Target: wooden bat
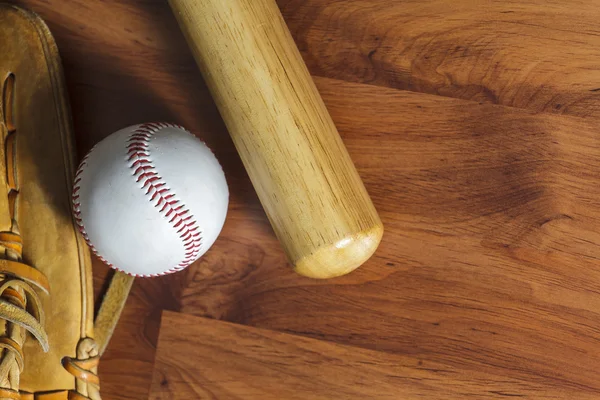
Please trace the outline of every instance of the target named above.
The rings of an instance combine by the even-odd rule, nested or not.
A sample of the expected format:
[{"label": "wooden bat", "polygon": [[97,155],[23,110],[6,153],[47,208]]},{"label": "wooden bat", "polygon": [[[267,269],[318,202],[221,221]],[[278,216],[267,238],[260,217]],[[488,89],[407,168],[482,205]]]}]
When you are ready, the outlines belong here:
[{"label": "wooden bat", "polygon": [[357,268],[369,258],[377,248],[383,233],[382,223],[342,141],[274,0],[169,0],[171,6],[217,105],[270,221],[295,270],[302,275],[315,278],[329,278],[343,275]]}]

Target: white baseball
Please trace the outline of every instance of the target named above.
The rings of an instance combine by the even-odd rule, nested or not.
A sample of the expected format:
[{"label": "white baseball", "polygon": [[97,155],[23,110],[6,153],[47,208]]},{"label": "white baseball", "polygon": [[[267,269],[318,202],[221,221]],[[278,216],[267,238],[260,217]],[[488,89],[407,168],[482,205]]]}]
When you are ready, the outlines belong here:
[{"label": "white baseball", "polygon": [[184,269],[205,253],[215,241],[223,226],[227,212],[229,192],[222,168],[211,151],[205,144],[181,127],[164,123],[150,123],[122,129],[97,144],[84,158],[77,172],[73,193],[74,216],[85,239],[94,253],[111,267],[136,276],[158,276]]}]

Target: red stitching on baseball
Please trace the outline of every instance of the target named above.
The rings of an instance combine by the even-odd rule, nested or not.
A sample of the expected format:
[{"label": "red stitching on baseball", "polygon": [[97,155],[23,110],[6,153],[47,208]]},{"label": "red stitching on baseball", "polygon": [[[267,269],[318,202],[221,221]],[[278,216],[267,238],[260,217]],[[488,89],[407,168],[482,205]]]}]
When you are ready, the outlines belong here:
[{"label": "red stitching on baseball", "polygon": [[176,200],[171,200],[176,196],[157,173],[153,171],[155,168],[150,159],[149,149],[148,145],[152,137],[161,129],[169,127],[174,127],[184,130],[180,125],[161,123],[147,123],[139,126],[127,140],[128,161],[132,162],[130,166],[137,182],[143,181],[142,189],[148,187],[146,194],[152,193],[150,202],[156,202],[155,207],[158,208],[162,205],[159,212],[170,218],[169,223],[176,229],[183,225],[177,232],[182,240],[184,247],[184,261],[162,273],[143,275],[134,274],[123,271],[112,264],[102,257],[91,242],[86,232],[81,215],[78,191],[80,190],[81,176],[91,151],[82,160],[75,177],[72,201],[74,210],[73,214],[76,223],[83,237],[93,253],[103,262],[114,269],[132,276],[145,277],[158,277],[179,271],[187,267],[196,259],[201,247],[202,239],[200,230],[189,209],[185,208],[185,205]]},{"label": "red stitching on baseball", "polygon": [[[131,165],[137,167],[134,172],[138,182],[143,180],[142,188],[148,188],[146,193],[151,196],[150,200],[156,202],[155,207],[165,204],[160,210],[161,214],[174,215],[170,222],[176,228],[183,224],[183,229],[188,230],[195,228],[198,229],[198,225],[189,211],[184,204],[179,204],[175,207],[169,200],[176,195],[168,187],[167,189],[166,184],[158,174],[154,172],[155,167],[151,161],[149,155],[150,151],[148,146],[151,139],[160,129],[174,125],[159,123],[151,123],[142,125],[136,129],[128,140],[128,152],[130,159],[135,161]],[[184,235],[179,235],[184,245],[186,255],[191,254],[191,259],[196,259],[201,247],[201,238],[196,238],[192,241],[186,241]],[[185,258],[176,268],[180,269],[189,266],[190,262],[190,258]],[[147,158],[138,157],[136,153],[143,153],[148,154]],[[178,218],[179,222],[175,222]]]}]

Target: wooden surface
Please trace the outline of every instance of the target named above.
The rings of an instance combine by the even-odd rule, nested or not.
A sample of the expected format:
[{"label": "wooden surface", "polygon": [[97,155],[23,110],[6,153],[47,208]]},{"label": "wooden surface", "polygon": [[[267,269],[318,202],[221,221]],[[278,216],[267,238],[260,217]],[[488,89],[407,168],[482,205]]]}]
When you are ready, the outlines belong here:
[{"label": "wooden surface", "polygon": [[169,0],[170,4],[195,57],[274,230],[297,273],[308,277],[324,279],[345,275],[362,265],[377,249],[383,233],[381,221],[305,65],[274,0],[205,0],[201,1]]},{"label": "wooden surface", "polygon": [[[150,400],[219,399],[321,399],[325,400],[336,399],[460,399],[476,397],[482,399],[504,397],[524,397],[540,399],[555,399],[566,393],[561,387],[553,388],[523,380],[490,375],[483,372],[464,371],[433,362],[424,362],[415,357],[368,350],[266,330],[176,313],[163,313]],[[569,393],[579,399],[598,398],[578,390]]]},{"label": "wooden surface", "polygon": [[[96,142],[121,127],[153,119],[181,123],[206,141],[223,164],[231,190],[231,209],[222,236],[204,258],[184,272],[167,278],[137,281],[120,323],[100,367],[103,395],[110,399],[147,399],[162,309],[166,309],[300,335],[422,361],[462,374],[485,374],[492,379],[472,386],[474,391],[490,381],[520,382],[561,399],[600,397],[600,236],[597,223],[600,216],[600,138],[595,113],[600,105],[600,38],[597,33],[600,1],[518,2],[350,0],[283,0],[279,3],[353,160],[387,228],[380,249],[368,263],[349,276],[321,283],[292,273],[165,0],[102,1],[98,0],[22,0],[49,22],[63,56],[81,155]],[[97,292],[102,290],[108,271],[95,262]],[[507,397],[491,389],[488,398]],[[446,398],[442,392],[429,398]]]},{"label": "wooden surface", "polygon": [[552,113],[594,117],[599,112],[600,79],[598,38],[600,34],[598,1],[556,0],[509,0],[505,1],[449,0],[349,0],[345,1],[323,0],[281,0],[279,4],[313,74],[352,81],[465,99],[505,105]]}]

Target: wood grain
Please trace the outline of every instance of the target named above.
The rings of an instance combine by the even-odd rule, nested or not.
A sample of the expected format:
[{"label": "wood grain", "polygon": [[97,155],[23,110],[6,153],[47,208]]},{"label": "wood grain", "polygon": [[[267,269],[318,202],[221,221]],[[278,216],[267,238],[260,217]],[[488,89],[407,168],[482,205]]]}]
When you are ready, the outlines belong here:
[{"label": "wood grain", "polygon": [[235,231],[225,230],[219,246],[203,260],[183,293],[181,311],[397,354],[409,354],[428,362],[441,362],[455,369],[478,371],[544,385],[560,384],[566,391],[599,393],[597,361],[600,356],[600,342],[598,318],[599,249],[596,229],[600,212],[598,176],[593,172],[600,167],[600,145],[595,125],[579,118],[538,114],[500,106],[471,104],[464,101],[317,78],[317,83],[388,229],[379,251],[365,266],[352,275],[330,282],[315,282],[280,273],[284,261],[267,233],[260,235],[255,221],[233,212]]},{"label": "wood grain", "polygon": [[212,94],[270,221],[296,272],[304,276],[323,279],[345,275],[362,265],[378,247],[383,233],[381,221],[316,88],[274,0],[205,0],[201,1],[169,0],[171,5]]},{"label": "wood grain", "polygon": [[[150,400],[185,399],[337,399],[444,399],[525,397],[531,399],[562,399],[565,391],[559,386],[551,388],[514,379],[477,372],[465,373],[459,369],[451,369],[442,364],[424,362],[415,357],[390,354],[355,348],[317,340],[175,313],[165,312],[162,318],[154,375],[150,396]],[[579,399],[592,399],[588,392],[571,392]]]},{"label": "wood grain", "polygon": [[[596,2],[503,2],[511,7],[502,17],[516,22],[491,23],[500,12],[487,15],[475,8],[496,9],[500,3],[407,1],[278,1],[312,74],[377,85],[352,84],[318,77],[316,83],[387,229],[379,251],[371,261],[351,275],[325,283],[299,277],[291,271],[172,14],[165,0],[70,0],[25,0],[18,2],[40,13],[52,29],[62,54],[71,99],[80,156],[112,131],[139,122],[165,120],[183,124],[208,143],[224,166],[231,191],[231,209],[221,237],[203,259],[184,272],[164,279],[136,281],[118,328],[100,365],[103,396],[110,399],[147,400],[162,308],[272,329],[417,359],[466,374],[485,374],[538,387],[565,399],[600,396],[600,315],[600,282],[598,220],[600,216],[596,103],[596,35]],[[108,270],[95,262],[95,283],[100,293]],[[436,69],[461,78],[433,84]],[[464,58],[447,50],[469,44]],[[375,31],[386,45],[369,47]],[[400,59],[409,61],[409,69],[397,69]],[[481,96],[491,86],[496,100]],[[432,40],[432,46],[421,45],[418,36]],[[442,25],[452,22],[461,26],[445,30]],[[403,92],[397,88],[446,96]],[[420,45],[426,53],[410,53]],[[415,40],[415,46],[403,45],[405,40]],[[494,102],[516,107],[494,106]]]},{"label": "wood grain", "polygon": [[600,28],[597,22],[600,14],[598,1],[518,0],[484,2],[473,0],[400,0],[353,0],[343,1],[321,0],[279,0],[279,4],[294,36],[312,73],[321,76],[459,98],[505,105],[558,114],[567,114],[597,118],[600,108]]}]

